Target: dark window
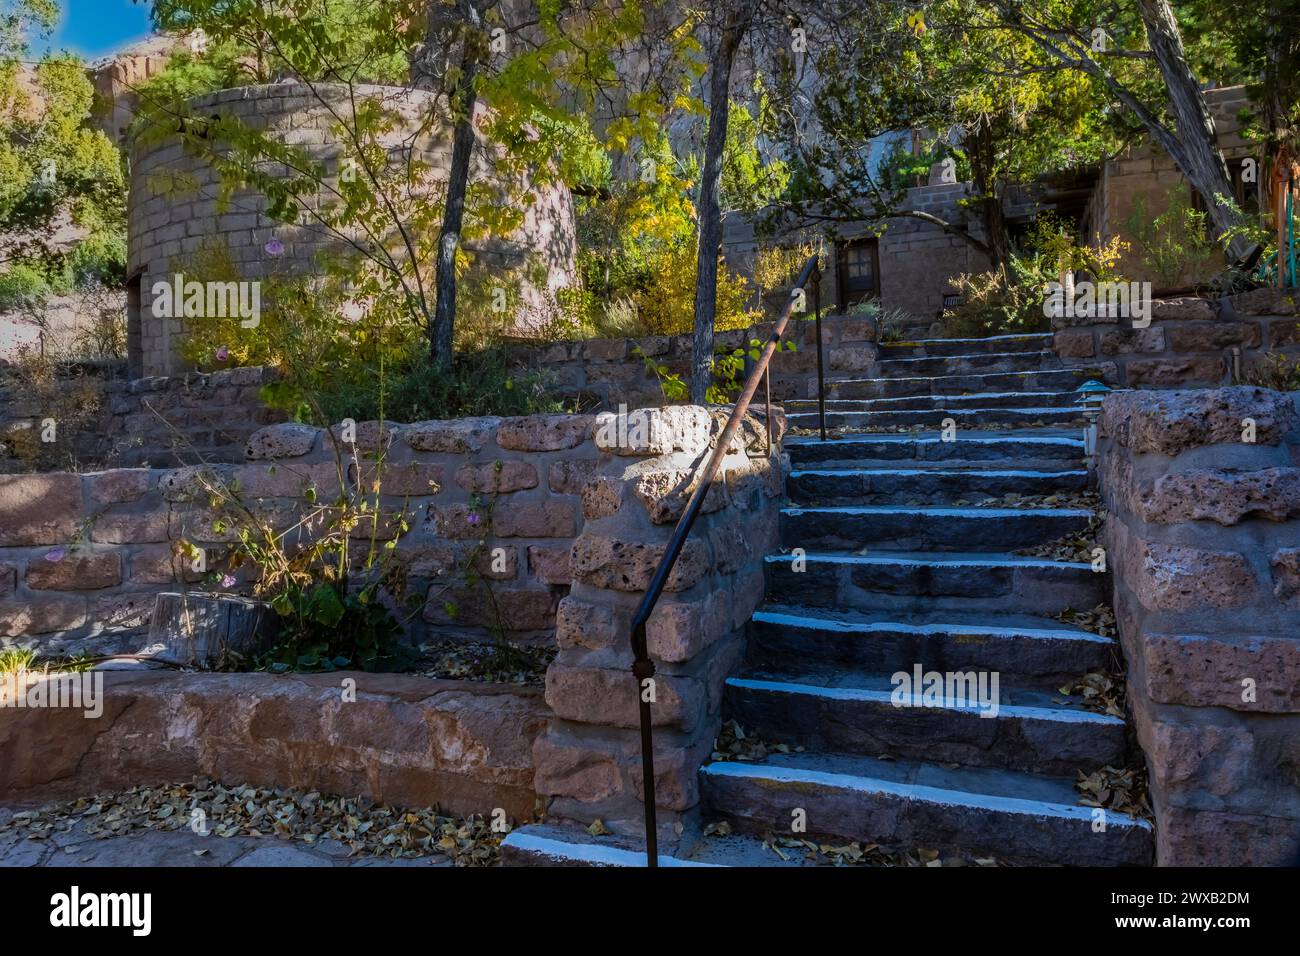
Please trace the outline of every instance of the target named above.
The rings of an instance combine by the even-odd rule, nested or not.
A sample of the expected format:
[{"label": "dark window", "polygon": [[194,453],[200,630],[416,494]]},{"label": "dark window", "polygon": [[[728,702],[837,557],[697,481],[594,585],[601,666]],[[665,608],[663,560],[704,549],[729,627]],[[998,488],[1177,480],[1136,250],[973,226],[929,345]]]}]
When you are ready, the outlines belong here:
[{"label": "dark window", "polygon": [[879,295],[878,242],[874,239],[853,241],[841,247],[839,257],[839,279],[841,299],[845,306]]}]

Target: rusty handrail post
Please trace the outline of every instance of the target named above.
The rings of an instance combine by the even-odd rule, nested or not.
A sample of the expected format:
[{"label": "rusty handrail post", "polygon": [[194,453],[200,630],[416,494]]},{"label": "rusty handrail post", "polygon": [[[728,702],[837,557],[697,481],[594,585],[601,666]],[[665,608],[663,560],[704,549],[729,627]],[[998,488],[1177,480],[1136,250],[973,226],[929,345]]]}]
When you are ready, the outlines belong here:
[{"label": "rusty handrail post", "polygon": [[632,621],[631,644],[633,655],[632,674],[636,678],[639,707],[647,867],[658,866],[656,800],[654,774],[652,716],[644,682],[653,678],[656,670],[647,649],[647,624],[700,511],[706,494],[716,476],[746,412],[791,317],[795,303],[817,266],[818,258],[814,253],[803,266],[787,303],[746,382],[695,486]]},{"label": "rusty handrail post", "polygon": [[766,434],[767,439],[766,456],[770,459],[772,454],[773,444],[772,412],[770,382],[770,367],[764,369],[765,412]]},{"label": "rusty handrail post", "polygon": [[825,395],[822,336],[820,310],[820,284],[821,276],[819,268],[815,268],[811,277],[813,287],[815,331],[817,351],[818,394],[818,406],[820,437],[821,441],[827,441],[827,434],[825,416]]}]

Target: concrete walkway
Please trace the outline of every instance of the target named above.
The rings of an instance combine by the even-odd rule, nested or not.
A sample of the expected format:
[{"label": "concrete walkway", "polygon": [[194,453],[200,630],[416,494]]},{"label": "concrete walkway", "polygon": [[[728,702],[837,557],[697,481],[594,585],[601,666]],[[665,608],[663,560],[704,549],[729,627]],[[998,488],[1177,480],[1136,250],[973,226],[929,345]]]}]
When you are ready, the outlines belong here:
[{"label": "concrete walkway", "polygon": [[[350,849],[340,842],[326,838],[313,845],[271,837],[201,835],[190,831],[136,830],[121,836],[98,838],[89,834],[84,822],[78,821],[67,832],[54,832],[44,839],[32,840],[20,831],[0,832],[0,867],[334,867],[452,867],[452,861],[443,855],[397,859],[369,856],[349,857]],[[0,824],[7,822],[13,812],[0,807]]]}]

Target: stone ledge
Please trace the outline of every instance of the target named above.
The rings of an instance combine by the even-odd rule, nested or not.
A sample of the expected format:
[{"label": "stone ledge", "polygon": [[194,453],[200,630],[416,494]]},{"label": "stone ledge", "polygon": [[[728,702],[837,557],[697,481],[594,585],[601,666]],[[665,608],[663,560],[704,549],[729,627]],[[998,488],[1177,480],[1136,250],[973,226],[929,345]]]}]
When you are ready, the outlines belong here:
[{"label": "stone ledge", "polygon": [[[431,680],[420,676],[350,672],[280,677],[263,674],[132,673],[105,671],[103,716],[94,720],[73,709],[5,709],[0,726],[0,794],[7,799],[37,794],[46,798],[203,775],[228,783],[294,787],[365,796],[400,806],[436,806],[456,814],[489,813],[498,806],[515,819],[530,819],[534,809],[532,746],[550,718],[539,689],[458,681]],[[341,680],[356,679],[356,703],[342,702]]]}]

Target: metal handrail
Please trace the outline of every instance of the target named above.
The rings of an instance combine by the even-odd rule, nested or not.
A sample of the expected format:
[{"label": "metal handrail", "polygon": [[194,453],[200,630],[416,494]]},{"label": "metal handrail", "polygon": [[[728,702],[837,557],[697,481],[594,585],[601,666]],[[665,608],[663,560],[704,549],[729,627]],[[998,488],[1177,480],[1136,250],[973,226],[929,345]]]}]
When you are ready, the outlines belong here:
[{"label": "metal handrail", "polygon": [[[718,471],[761,380],[765,382],[768,366],[790,319],[795,305],[809,281],[813,282],[814,306],[817,320],[820,388],[820,277],[818,255],[814,253],[805,263],[799,273],[787,304],[762,352],[751,369],[731,414],[674,530],[671,539],[632,621],[631,643],[634,659],[632,671],[636,679],[639,708],[645,814],[647,866],[656,867],[658,863],[657,840],[657,821],[650,703],[645,694],[645,682],[654,676],[655,668],[647,650],[647,624],[697,518],[705,497]],[[770,453],[771,445],[771,406],[769,389],[767,393],[767,421]],[[822,402],[822,426],[824,438],[824,402]]]}]

